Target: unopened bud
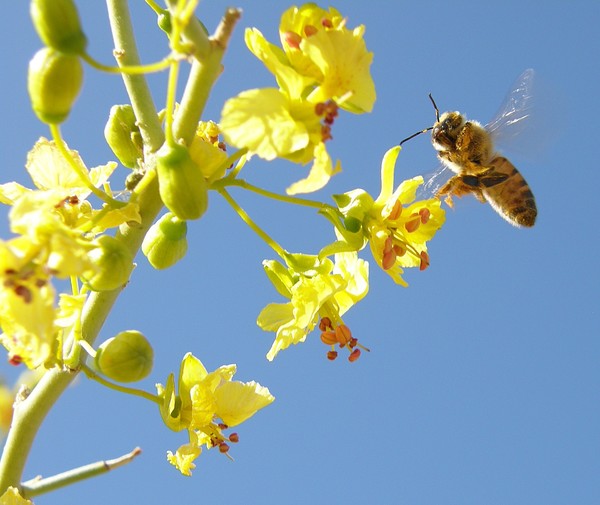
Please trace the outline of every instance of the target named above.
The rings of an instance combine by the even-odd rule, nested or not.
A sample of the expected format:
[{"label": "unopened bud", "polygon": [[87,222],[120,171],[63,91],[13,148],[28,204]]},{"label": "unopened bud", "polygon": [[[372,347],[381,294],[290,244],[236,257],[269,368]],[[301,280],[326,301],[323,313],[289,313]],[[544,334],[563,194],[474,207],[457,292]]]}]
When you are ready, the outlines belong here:
[{"label": "unopened bud", "polygon": [[57,124],[63,122],[67,117],[80,91],[83,80],[83,65],[77,56],[67,55],[49,48],[45,48],[38,51],[30,62],[28,72],[28,90],[34,111],[40,120],[48,124]]},{"label": "unopened bud", "polygon": [[165,144],[157,153],[157,163],[156,167],[158,176],[160,196],[167,208],[181,220],[192,220],[200,218],[206,210],[208,205],[208,195],[207,184],[199,167],[192,159],[188,151],[184,146]]},{"label": "unopened bud", "polygon": [[143,157],[143,144],[139,128],[136,123],[136,118],[133,109],[130,105],[114,105],[111,109],[107,123],[104,130],[105,139],[112,150],[122,164],[129,168],[136,168],[138,164],[138,160]]},{"label": "unopened bud", "polygon": [[133,382],[138,381],[146,377],[151,372],[153,364],[153,350],[150,344],[144,335],[138,331],[134,330],[120,332],[120,333],[104,342],[98,349],[95,359],[95,364],[98,370],[109,378],[121,382]]},{"label": "unopened bud", "polygon": [[30,12],[35,29],[45,45],[66,54],[75,55],[80,55],[84,53],[87,45],[87,39],[81,28],[79,16],[75,5],[72,0],[31,0],[30,7]]},{"label": "unopened bud", "polygon": [[171,213],[167,213],[161,219],[154,223],[146,235],[142,244],[142,250],[148,259],[151,265],[156,269],[165,269],[177,263],[180,259],[184,257],[187,251],[187,222],[181,220]]},{"label": "unopened bud", "polygon": [[133,267],[133,255],[121,241],[109,235],[103,235],[97,239],[97,247],[93,249],[89,252],[89,257],[95,268],[82,276],[84,281],[88,287],[94,291],[109,291],[124,286],[127,282]]}]

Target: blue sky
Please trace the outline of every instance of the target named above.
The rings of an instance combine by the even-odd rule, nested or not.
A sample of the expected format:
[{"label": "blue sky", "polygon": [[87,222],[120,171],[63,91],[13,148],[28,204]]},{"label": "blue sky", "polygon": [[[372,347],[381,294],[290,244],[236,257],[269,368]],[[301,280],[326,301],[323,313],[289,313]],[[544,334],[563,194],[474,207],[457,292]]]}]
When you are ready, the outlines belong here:
[{"label": "blue sky", "polygon": [[[257,380],[277,396],[274,404],[240,427],[240,443],[233,448],[234,464],[213,450],[202,455],[192,478],[183,477],[165,461],[165,453],[184,442],[183,435],[166,430],[153,404],[116,394],[82,378],[58,401],[35,441],[25,477],[50,474],[143,447],[143,455],[128,467],[37,499],[36,504],[88,503],[196,503],[327,504],[595,504],[600,500],[600,387],[599,244],[598,224],[594,220],[600,177],[596,160],[600,80],[598,27],[600,3],[592,2],[337,2],[350,26],[366,24],[366,43],[375,56],[372,71],[379,97],[372,115],[342,114],[336,121],[329,150],[342,160],[343,170],[317,198],[328,201],[329,195],[360,187],[377,195],[382,154],[404,137],[431,124],[434,115],[426,94],[432,92],[441,110],[459,110],[483,122],[490,121],[516,77],[526,68],[534,68],[540,85],[541,121],[517,152],[503,151],[526,177],[536,196],[540,216],[533,230],[515,229],[472,198],[448,212],[446,224],[430,245],[431,268],[407,273],[408,289],[397,286],[371,262],[371,293],[347,315],[353,331],[372,350],[356,363],[326,361],[324,347],[313,333],[304,344],[282,352],[272,364],[264,358],[273,338],[254,324],[261,307],[279,299],[262,271],[261,260],[275,257],[216,195],[211,195],[209,214],[189,227],[190,254],[172,269],[155,273],[141,256],[131,281],[104,327],[101,340],[130,327],[144,332],[156,346],[156,368],[143,385],[148,391],[178,367],[182,356],[190,350],[210,368],[237,362],[239,380]],[[30,25],[27,1],[5,8],[1,82],[3,119],[0,131],[3,180],[26,182],[25,155],[38,137],[49,133],[31,112],[26,91],[26,63],[41,44]],[[224,61],[225,66],[203,118],[217,120],[224,100],[245,89],[273,85],[271,76],[243,45],[243,27],[256,26],[273,42],[284,2],[238,1],[245,12]],[[62,131],[71,147],[78,149],[90,167],[113,158],[101,135],[110,105],[127,101],[120,79],[87,70],[84,92]],[[236,192],[244,208],[287,249],[314,252],[332,238],[330,226],[310,210],[289,208]],[[99,60],[110,62],[112,46],[103,2],[78,2],[91,53]],[[253,159],[244,178],[278,192],[304,174],[304,169],[285,162],[262,163]],[[438,161],[426,135],[407,144],[397,163],[397,179],[434,171]],[[140,49],[147,62],[165,55],[165,44],[143,2],[134,2]],[[204,0],[198,15],[212,31],[229,2]],[[157,103],[164,100],[165,73],[151,78]],[[2,364],[0,372],[10,379],[16,371]],[[4,218],[0,228],[3,238],[10,235]]]}]

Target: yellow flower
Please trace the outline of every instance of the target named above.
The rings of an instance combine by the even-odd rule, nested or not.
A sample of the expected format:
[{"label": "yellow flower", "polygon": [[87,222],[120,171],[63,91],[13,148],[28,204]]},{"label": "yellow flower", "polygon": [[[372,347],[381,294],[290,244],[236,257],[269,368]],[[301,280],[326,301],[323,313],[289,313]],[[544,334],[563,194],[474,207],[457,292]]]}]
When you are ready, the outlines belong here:
[{"label": "yellow flower", "polygon": [[4,383],[0,383],[0,439],[7,434],[11,424],[13,411],[14,395],[11,390]]},{"label": "yellow flower", "polygon": [[253,381],[246,383],[231,380],[236,371],[235,365],[222,366],[209,374],[199,359],[189,353],[184,356],[181,364],[178,383],[179,393],[175,393],[175,383],[173,373],[168,377],[166,386],[157,385],[158,394],[162,401],[160,408],[161,416],[168,427],[175,431],[187,430],[190,438],[189,443],[181,446],[175,455],[169,452],[168,459],[184,474],[189,476],[194,466],[193,461],[201,452],[200,446],[205,445],[209,448],[218,446],[220,451],[226,453],[229,448],[226,441],[237,441],[237,434],[232,434],[227,438],[223,435],[223,430],[237,425],[251,417],[258,411],[274,401],[268,389]]},{"label": "yellow flower", "polygon": [[211,121],[198,123],[196,134],[190,146],[189,151],[191,157],[200,168],[207,182],[211,183],[223,177],[227,169],[226,162],[228,157],[224,149],[224,144],[219,141],[219,128],[217,124]]},{"label": "yellow flower", "polygon": [[55,291],[49,281],[49,275],[46,269],[30,261],[37,252],[37,248],[25,237],[18,237],[7,242],[0,241],[0,317],[0,326],[4,332],[0,336],[0,341],[9,352],[9,359],[15,363],[23,362],[31,369],[46,363],[51,366],[56,345],[56,329],[54,323],[56,312],[54,307]]},{"label": "yellow flower", "polygon": [[293,7],[282,16],[280,31],[283,49],[269,43],[257,29],[247,29],[245,36],[247,46],[275,76],[280,89],[272,88],[248,90],[227,101],[223,109],[220,125],[226,141],[237,148],[247,148],[249,156],[255,154],[268,161],[280,157],[303,165],[315,160],[308,176],[287,188],[287,194],[309,193],[322,188],[334,174],[341,170],[339,162],[333,163],[325,147],[325,142],[332,138],[331,130],[340,107],[355,113],[369,112],[372,108],[375,98],[375,89],[369,72],[373,54],[367,52],[363,38],[364,28],[360,27],[350,31],[345,26],[345,21],[335,9],[326,11],[313,4],[307,4],[299,8]]},{"label": "yellow flower", "polygon": [[415,201],[417,187],[423,183],[423,178],[419,176],[403,182],[393,192],[395,161],[401,148],[395,147],[387,152],[382,162],[382,186],[381,191],[366,219],[364,225],[370,240],[371,251],[378,265],[391,276],[397,284],[408,286],[402,277],[402,267],[418,267],[423,271],[429,264],[426,242],[432,238],[445,221],[445,213],[437,198],[420,201]]},{"label": "yellow flower", "polygon": [[[300,258],[306,262],[306,268],[298,268],[298,264],[293,268],[286,269],[276,262],[263,262],[265,270],[279,292],[291,300],[287,303],[272,303],[266,306],[258,316],[257,323],[263,330],[276,332],[275,340],[267,355],[267,360],[273,360],[278,352],[288,347],[305,341],[307,334],[311,332],[321,319],[320,329],[324,332],[335,330],[344,324],[341,316],[368,293],[368,263],[358,258],[357,253],[344,253],[335,255],[336,265],[328,259],[320,261],[306,256]],[[356,339],[352,342],[338,342],[352,353],[356,344]]]},{"label": "yellow flower", "polygon": [[382,187],[379,195],[375,201],[364,190],[355,190],[333,197],[345,219],[345,225],[352,224],[352,229],[342,228],[337,224],[336,233],[341,240],[352,240],[353,247],[362,248],[368,241],[376,262],[397,284],[408,286],[402,277],[403,271],[402,267],[418,267],[423,271],[429,264],[429,257],[427,251],[427,243],[444,223],[445,215],[438,199],[415,201],[417,188],[424,182],[421,176],[402,182],[394,191],[394,174],[395,162],[400,150],[399,146],[391,149],[384,156],[381,169]]},{"label": "yellow flower", "polygon": [[9,487],[5,493],[0,497],[0,505],[33,505],[33,502],[22,497],[20,495],[17,489],[13,487]]},{"label": "yellow flower", "polygon": [[[128,221],[142,222],[137,209],[137,205],[131,203],[119,209],[101,210],[93,210],[86,199],[91,193],[53,142],[41,137],[27,155],[26,168],[37,190],[32,190],[14,182],[0,185],[0,203],[15,205],[21,197],[28,196],[46,203],[45,209],[50,209],[69,229],[89,225],[87,231],[100,232]],[[77,151],[69,150],[72,160],[87,177],[94,186],[99,187],[106,183],[118,164],[112,162],[88,170]]]}]

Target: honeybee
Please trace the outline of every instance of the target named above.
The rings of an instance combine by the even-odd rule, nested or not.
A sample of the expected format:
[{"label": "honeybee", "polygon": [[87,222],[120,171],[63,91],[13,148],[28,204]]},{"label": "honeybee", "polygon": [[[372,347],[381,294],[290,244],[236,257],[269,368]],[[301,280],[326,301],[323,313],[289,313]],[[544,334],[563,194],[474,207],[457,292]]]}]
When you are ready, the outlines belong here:
[{"label": "honeybee", "polygon": [[[529,227],[534,225],[537,214],[537,210],[533,193],[522,175],[507,158],[496,152],[494,142],[497,138],[513,136],[519,133],[529,115],[531,104],[531,92],[534,70],[528,69],[520,76],[495,120],[484,127],[477,121],[469,120],[459,112],[446,112],[440,116],[438,107],[430,94],[436,114],[436,121],[434,125],[403,140],[401,144],[419,134],[432,130],[432,143],[443,166],[425,185],[425,191],[432,191],[438,197],[446,196],[445,201],[452,207],[452,197],[472,194],[481,202],[488,202],[497,213],[514,226]],[[439,182],[448,169],[455,174],[444,184]]]}]

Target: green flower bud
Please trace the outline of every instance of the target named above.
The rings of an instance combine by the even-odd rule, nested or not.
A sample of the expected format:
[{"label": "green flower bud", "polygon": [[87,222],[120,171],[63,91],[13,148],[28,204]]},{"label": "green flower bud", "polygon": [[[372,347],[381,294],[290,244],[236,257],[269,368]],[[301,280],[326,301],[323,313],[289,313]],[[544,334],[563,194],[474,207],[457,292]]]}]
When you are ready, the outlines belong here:
[{"label": "green flower bud", "polygon": [[66,55],[49,48],[44,48],[37,52],[29,63],[28,80],[28,90],[34,111],[41,121],[48,124],[57,124],[63,122],[67,117],[80,91],[83,80],[83,67],[79,57]]},{"label": "green flower bud", "polygon": [[143,157],[143,144],[139,128],[136,123],[136,118],[133,109],[130,105],[114,105],[111,109],[107,123],[104,130],[105,139],[115,155],[124,166],[131,168],[136,168],[138,163],[137,160]]},{"label": "green flower bud", "polygon": [[165,269],[177,263],[180,259],[184,257],[187,251],[187,222],[181,220],[171,213],[166,213],[160,220],[153,224],[144,239],[142,246],[142,250],[148,259],[151,265],[156,269]]},{"label": "green flower bud", "polygon": [[84,281],[89,288],[95,291],[109,291],[124,286],[127,282],[133,267],[133,255],[120,240],[108,235],[103,235],[96,240],[98,244],[96,248],[92,249],[88,255],[94,266],[92,270],[85,273],[82,277]]},{"label": "green flower bud", "polygon": [[192,220],[200,218],[207,209],[208,201],[208,195],[207,184],[198,165],[193,161],[187,149],[180,145],[165,145],[157,153],[157,171],[160,196],[167,208],[181,220]]},{"label": "green flower bud", "polygon": [[46,46],[57,50],[63,53],[71,55],[80,55],[84,53],[87,45],[87,39],[81,28],[79,17],[75,4],[72,0],[31,0],[30,7],[30,12],[36,31]]},{"label": "green flower bud", "polygon": [[133,382],[138,381],[148,376],[152,369],[153,363],[153,348],[143,334],[134,330],[129,330],[122,332],[107,340],[99,347],[95,359],[95,366],[101,373],[118,382]]}]

